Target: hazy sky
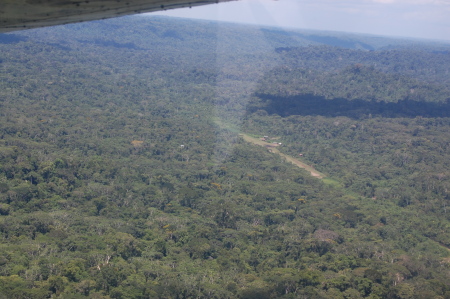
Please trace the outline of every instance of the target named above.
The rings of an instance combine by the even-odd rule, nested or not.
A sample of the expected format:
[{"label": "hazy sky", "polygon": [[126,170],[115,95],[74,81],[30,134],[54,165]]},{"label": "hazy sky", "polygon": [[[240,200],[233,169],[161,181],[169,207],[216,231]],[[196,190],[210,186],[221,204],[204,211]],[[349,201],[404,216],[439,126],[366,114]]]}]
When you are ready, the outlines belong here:
[{"label": "hazy sky", "polygon": [[171,16],[225,21],[269,25],[285,27],[365,33],[381,35],[450,40],[450,0],[281,0],[277,1],[271,0],[243,0],[233,2],[160,12],[152,14]]}]

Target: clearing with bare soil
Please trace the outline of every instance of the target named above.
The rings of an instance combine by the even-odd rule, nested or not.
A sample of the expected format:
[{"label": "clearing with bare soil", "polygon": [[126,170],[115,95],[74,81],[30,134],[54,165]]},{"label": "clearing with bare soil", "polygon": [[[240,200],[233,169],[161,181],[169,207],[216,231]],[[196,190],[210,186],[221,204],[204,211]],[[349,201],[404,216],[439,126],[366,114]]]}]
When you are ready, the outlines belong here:
[{"label": "clearing with bare soil", "polygon": [[238,134],[242,136],[245,141],[258,145],[268,148],[272,153],[275,153],[283,157],[288,161],[299,167],[304,169],[310,172],[311,176],[316,177],[321,179],[325,177],[325,175],[319,172],[312,167],[291,156],[285,154],[280,152],[276,147],[280,146],[279,145],[278,143],[268,143],[257,138],[255,138],[243,133]]}]

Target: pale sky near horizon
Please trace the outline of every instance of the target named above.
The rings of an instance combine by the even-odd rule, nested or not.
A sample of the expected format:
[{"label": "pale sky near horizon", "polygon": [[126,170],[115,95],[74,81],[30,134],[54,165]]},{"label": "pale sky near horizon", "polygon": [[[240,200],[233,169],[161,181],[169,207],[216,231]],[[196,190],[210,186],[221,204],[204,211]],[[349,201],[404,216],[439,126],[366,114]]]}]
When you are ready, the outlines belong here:
[{"label": "pale sky near horizon", "polygon": [[223,21],[305,29],[328,30],[371,34],[389,36],[436,39],[450,41],[450,0],[281,0],[277,1],[271,0],[241,0],[241,1],[222,3],[197,7],[165,11],[150,14],[180,17]]}]

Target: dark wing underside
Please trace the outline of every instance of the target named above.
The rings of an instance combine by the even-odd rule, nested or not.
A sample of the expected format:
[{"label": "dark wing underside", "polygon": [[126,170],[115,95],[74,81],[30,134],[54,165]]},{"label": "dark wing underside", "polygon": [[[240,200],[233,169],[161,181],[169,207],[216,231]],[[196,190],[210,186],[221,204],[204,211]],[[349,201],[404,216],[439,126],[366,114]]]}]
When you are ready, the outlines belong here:
[{"label": "dark wing underside", "polygon": [[158,11],[177,8],[211,4],[215,3],[233,1],[233,0],[160,0],[58,0],[0,0],[0,33],[17,30],[64,24],[108,18],[138,13]]}]

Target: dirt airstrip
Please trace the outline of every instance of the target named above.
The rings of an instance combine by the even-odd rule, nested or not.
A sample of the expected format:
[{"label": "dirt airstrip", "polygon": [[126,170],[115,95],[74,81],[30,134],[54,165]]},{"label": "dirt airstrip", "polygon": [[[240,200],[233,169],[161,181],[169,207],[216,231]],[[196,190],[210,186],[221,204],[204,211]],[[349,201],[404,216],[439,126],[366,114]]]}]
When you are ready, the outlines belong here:
[{"label": "dirt airstrip", "polygon": [[246,134],[241,133],[240,136],[242,136],[245,141],[258,145],[268,148],[271,152],[279,155],[283,157],[288,161],[299,167],[304,169],[310,172],[311,176],[316,177],[321,179],[325,177],[325,175],[319,172],[312,167],[304,163],[297,159],[293,158],[293,157],[280,152],[276,147],[280,146],[279,145],[278,143],[268,143],[264,141],[257,138],[252,137]]}]

